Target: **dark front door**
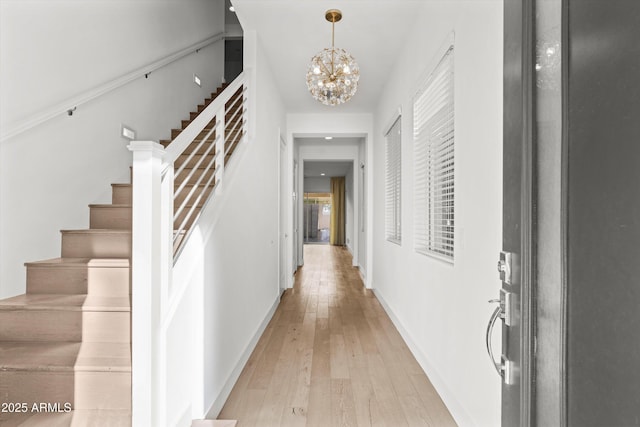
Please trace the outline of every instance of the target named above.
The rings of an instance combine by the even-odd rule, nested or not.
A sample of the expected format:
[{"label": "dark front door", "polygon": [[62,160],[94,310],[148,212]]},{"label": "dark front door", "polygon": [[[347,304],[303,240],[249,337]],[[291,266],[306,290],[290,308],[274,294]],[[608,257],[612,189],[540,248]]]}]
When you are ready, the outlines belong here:
[{"label": "dark front door", "polygon": [[567,215],[567,425],[572,426],[640,426],[640,0],[565,0],[568,34],[568,84],[566,91]]}]

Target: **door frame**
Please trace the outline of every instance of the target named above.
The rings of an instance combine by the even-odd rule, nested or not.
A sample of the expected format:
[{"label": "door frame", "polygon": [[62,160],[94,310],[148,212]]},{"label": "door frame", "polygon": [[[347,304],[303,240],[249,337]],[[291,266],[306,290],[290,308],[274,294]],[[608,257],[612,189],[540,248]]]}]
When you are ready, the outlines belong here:
[{"label": "door frame", "polygon": [[[505,77],[504,96],[504,106],[512,104],[509,97],[519,97],[519,109],[516,113],[521,121],[521,134],[516,142],[507,140],[509,122],[505,117],[503,142],[505,153],[519,152],[520,178],[515,184],[520,200],[519,217],[511,220],[519,222],[519,244],[510,248],[505,239],[506,228],[503,228],[503,250],[518,251],[515,264],[516,276],[519,280],[520,292],[518,321],[520,366],[516,370],[519,381],[519,387],[511,392],[517,392],[520,396],[513,396],[512,402],[518,404],[519,426],[535,426],[535,363],[536,285],[537,246],[536,209],[537,180],[536,151],[534,134],[535,116],[535,40],[534,35],[535,21],[534,0],[504,0],[504,41],[520,40],[518,64],[506,56],[514,54],[505,50],[504,73]],[[511,408],[505,404],[505,393],[510,391],[501,378],[502,388],[502,421],[505,426],[505,415]],[[503,351],[505,351],[509,334],[507,327],[503,325]],[[505,187],[512,183],[505,174],[503,183]],[[505,154],[504,163],[515,160]],[[510,28],[520,32],[519,34],[508,33]],[[513,19],[511,25],[507,25],[507,19]],[[511,193],[503,191],[505,199]]]},{"label": "door frame", "polygon": [[535,0],[523,0],[523,54],[522,58],[523,94],[523,148],[521,194],[522,201],[521,284],[521,312],[522,316],[521,337],[521,426],[535,426],[535,335],[536,315],[535,302],[537,298],[536,268],[537,264],[537,243],[538,231],[536,225],[536,212],[535,201],[537,193],[537,175],[536,152],[534,133],[535,117],[535,39],[534,35],[535,25]]},{"label": "door frame", "polygon": [[290,246],[288,236],[289,232],[288,219],[288,214],[287,181],[288,169],[287,164],[288,157],[287,144],[285,139],[279,129],[278,134],[279,137],[278,144],[279,149],[278,154],[278,185],[279,189],[278,194],[278,238],[279,256],[278,279],[279,293],[282,294],[286,289],[290,287],[288,268],[289,260],[288,251]]},{"label": "door frame", "polygon": [[[352,265],[362,271],[359,262],[361,248],[360,233],[355,232],[360,229],[360,210],[364,210],[364,215],[368,214],[369,210],[367,206],[360,206],[358,202],[360,198],[359,192],[360,184],[359,166],[360,162],[364,163],[365,159],[360,159],[359,144],[366,144],[366,137],[358,133],[352,134],[343,134],[335,137],[356,138],[363,138],[358,145],[334,145],[328,146],[320,143],[306,144],[302,142],[307,138],[315,138],[317,135],[296,134],[294,138],[294,149],[297,153],[298,167],[297,185],[300,196],[296,201],[298,208],[298,224],[303,224],[303,211],[302,207],[304,196],[304,161],[348,161],[353,163],[353,192],[354,210],[353,215],[354,227],[352,247],[353,253]],[[304,244],[303,233],[299,232],[297,237],[299,257],[298,262],[300,266],[304,264],[304,255],[303,248]],[[365,254],[368,254],[369,246],[365,246]],[[364,286],[370,286],[368,279]],[[370,226],[365,224],[368,231]]]}]

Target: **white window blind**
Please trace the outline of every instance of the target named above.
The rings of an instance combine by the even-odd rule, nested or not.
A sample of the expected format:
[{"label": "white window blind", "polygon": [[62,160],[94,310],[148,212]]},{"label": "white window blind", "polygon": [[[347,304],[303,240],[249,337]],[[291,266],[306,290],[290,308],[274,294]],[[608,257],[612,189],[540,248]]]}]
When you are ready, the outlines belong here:
[{"label": "white window blind", "polygon": [[414,99],[413,112],[415,175],[415,232],[414,249],[419,252],[453,262],[454,255],[455,198],[454,175],[454,109],[453,46],[451,46],[430,76],[424,82],[418,90]]},{"label": "white window blind", "polygon": [[401,117],[399,116],[395,121],[385,136],[386,140],[385,187],[385,229],[386,239],[399,244],[401,240]]}]

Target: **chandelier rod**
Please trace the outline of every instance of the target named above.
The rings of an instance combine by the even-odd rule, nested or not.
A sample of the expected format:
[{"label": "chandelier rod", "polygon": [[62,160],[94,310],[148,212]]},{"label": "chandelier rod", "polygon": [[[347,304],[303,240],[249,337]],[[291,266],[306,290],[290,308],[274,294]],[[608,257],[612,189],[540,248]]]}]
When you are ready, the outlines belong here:
[{"label": "chandelier rod", "polygon": [[334,60],[335,62],[335,52],[334,39],[335,23],[335,19],[333,19],[332,22],[332,49],[331,68],[331,75],[333,76],[335,73]]}]

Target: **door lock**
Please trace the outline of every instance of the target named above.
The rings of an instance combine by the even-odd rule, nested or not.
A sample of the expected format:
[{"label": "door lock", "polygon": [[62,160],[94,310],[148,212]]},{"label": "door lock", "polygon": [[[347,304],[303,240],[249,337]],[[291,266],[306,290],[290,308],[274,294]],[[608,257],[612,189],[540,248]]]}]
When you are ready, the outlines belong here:
[{"label": "door lock", "polygon": [[516,379],[515,364],[513,361],[507,359],[506,357],[502,356],[501,359],[501,364],[500,368],[502,377],[505,384],[510,385],[514,385],[516,382],[515,377]]},{"label": "door lock", "polygon": [[506,291],[505,289],[500,289],[500,299],[494,299],[487,301],[490,303],[499,303],[499,307],[495,308],[498,312],[498,317],[504,321],[505,326],[514,326],[516,322],[516,314],[514,300],[514,293]]},{"label": "door lock", "polygon": [[497,267],[501,281],[507,284],[512,284],[512,253],[502,251],[500,254],[500,258],[498,262]]}]

